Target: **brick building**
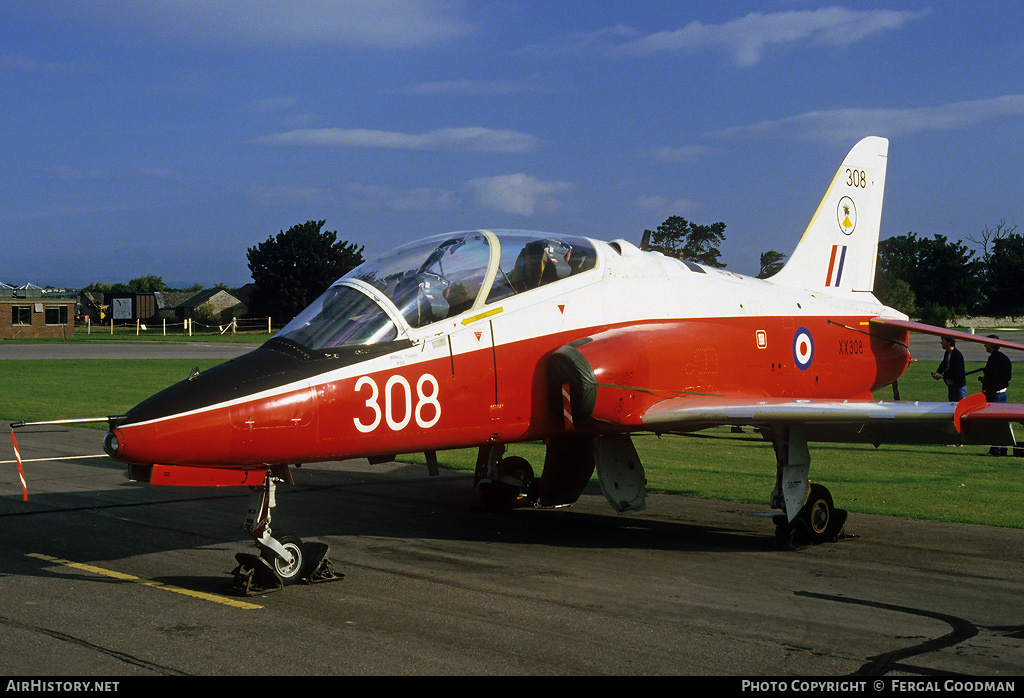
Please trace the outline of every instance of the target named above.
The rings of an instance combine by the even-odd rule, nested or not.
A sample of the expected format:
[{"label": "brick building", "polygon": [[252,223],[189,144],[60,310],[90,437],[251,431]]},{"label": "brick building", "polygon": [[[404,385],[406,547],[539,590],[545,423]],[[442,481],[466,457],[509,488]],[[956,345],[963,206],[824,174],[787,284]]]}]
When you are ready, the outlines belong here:
[{"label": "brick building", "polygon": [[73,336],[77,294],[72,292],[53,291],[28,285],[16,288],[0,283],[0,339],[53,337],[58,338]]}]

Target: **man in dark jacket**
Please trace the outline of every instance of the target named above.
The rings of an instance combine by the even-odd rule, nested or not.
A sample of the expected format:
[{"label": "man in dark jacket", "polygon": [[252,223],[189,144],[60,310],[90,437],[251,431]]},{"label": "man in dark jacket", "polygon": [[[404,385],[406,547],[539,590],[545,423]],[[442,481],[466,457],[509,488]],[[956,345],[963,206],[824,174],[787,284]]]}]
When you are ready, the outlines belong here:
[{"label": "man in dark jacket", "polygon": [[963,354],[955,347],[955,337],[942,337],[940,341],[945,353],[941,363],[932,375],[936,379],[943,379],[947,388],[948,400],[952,402],[958,402],[966,397],[966,375]]},{"label": "man in dark jacket", "polygon": [[[994,344],[985,343],[984,346],[989,355],[986,365],[980,378],[984,395],[989,402],[1007,402],[1007,390],[1011,377],[1012,369],[1010,360],[1006,355],[999,351],[999,347]],[[1003,456],[1007,454],[1006,447],[992,447],[988,455]],[[998,339],[998,335],[988,335],[992,339]]]}]

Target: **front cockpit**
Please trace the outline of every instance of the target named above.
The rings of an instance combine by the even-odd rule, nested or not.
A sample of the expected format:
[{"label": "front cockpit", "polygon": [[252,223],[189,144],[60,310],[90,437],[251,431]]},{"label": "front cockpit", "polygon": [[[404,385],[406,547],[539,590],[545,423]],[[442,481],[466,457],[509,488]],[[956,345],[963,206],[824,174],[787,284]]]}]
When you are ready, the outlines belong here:
[{"label": "front cockpit", "polygon": [[597,262],[596,248],[587,238],[536,233],[501,231],[475,231],[437,236],[398,248],[376,260],[362,264],[346,274],[276,335],[314,351],[349,345],[368,345],[408,338],[410,332],[554,282],[558,282],[594,268]]}]

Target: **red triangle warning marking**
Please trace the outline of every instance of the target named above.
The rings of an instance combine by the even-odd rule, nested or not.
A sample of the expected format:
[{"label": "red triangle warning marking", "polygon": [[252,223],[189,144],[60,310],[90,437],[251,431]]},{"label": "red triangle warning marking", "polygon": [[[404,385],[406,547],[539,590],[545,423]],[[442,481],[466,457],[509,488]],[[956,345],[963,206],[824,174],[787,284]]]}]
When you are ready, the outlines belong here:
[{"label": "red triangle warning marking", "polygon": [[564,314],[565,306],[566,308],[565,304],[558,304],[557,306],[561,314]]}]

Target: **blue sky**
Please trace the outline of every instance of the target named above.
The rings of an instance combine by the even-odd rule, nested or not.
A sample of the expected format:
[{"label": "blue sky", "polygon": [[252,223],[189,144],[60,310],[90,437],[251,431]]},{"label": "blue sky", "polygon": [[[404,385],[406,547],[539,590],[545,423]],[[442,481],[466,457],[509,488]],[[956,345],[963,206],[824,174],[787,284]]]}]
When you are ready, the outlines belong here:
[{"label": "blue sky", "polygon": [[297,223],[321,218],[342,239],[365,245],[367,258],[427,234],[483,227],[547,230],[637,241],[671,215],[727,224],[721,259],[734,271],[756,274],[761,251],[791,251],[847,150],[865,134],[891,138],[882,236],[916,233],[962,239],[1002,220],[1023,224],[1024,100],[1024,2],[692,2],[619,0],[340,0],[5,0],[0,6],[0,236],[0,280],[76,286],[156,274],[172,285],[248,283],[246,249]]}]

